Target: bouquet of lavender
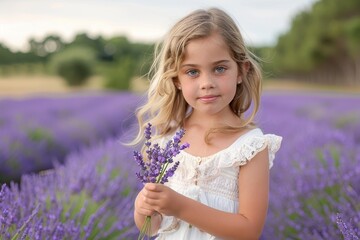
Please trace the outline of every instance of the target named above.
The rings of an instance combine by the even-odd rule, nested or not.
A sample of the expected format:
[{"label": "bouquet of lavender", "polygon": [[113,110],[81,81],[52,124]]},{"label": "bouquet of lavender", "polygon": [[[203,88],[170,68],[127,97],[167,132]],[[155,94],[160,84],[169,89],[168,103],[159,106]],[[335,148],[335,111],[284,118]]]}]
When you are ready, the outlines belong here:
[{"label": "bouquet of lavender", "polygon": [[[165,148],[161,148],[158,143],[152,145],[151,141],[151,128],[152,126],[149,122],[145,130],[145,137],[146,141],[145,143],[147,158],[144,162],[144,158],[140,152],[134,150],[134,158],[137,163],[141,168],[136,174],[142,183],[159,183],[163,184],[168,181],[168,178],[172,176],[179,165],[178,161],[176,162],[168,169],[169,164],[173,163],[173,158],[180,153],[180,151],[184,149],[189,147],[189,143],[180,144],[180,141],[183,136],[185,132],[184,129],[180,129],[174,136],[172,139],[167,142]],[[151,228],[151,216],[147,216],[144,224],[140,232],[138,239],[144,239]]]}]

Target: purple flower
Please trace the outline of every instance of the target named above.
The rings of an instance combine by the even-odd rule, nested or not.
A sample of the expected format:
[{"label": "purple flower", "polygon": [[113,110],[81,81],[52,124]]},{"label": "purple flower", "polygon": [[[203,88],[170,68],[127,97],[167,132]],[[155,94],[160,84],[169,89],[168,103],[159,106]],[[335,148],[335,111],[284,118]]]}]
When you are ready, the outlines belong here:
[{"label": "purple flower", "polygon": [[[137,151],[134,151],[134,159],[136,163],[140,166],[140,171],[136,173],[136,175],[142,183],[152,182],[153,183],[164,183],[168,181],[168,178],[172,176],[179,165],[179,162],[173,163],[173,158],[180,153],[180,151],[185,149],[189,147],[189,143],[180,144],[181,139],[185,133],[185,129],[180,129],[174,136],[173,138],[166,143],[165,148],[162,148],[156,143],[152,145],[151,141],[151,128],[152,126],[149,122],[145,130],[145,137],[146,141],[145,144],[147,156],[147,160],[145,160],[141,153]],[[169,164],[172,164],[171,168]],[[170,167],[169,169],[166,168]]]},{"label": "purple flower", "polygon": [[351,223],[346,223],[343,219],[343,218],[342,214],[338,213],[337,215],[336,213],[336,223],[342,234],[344,238],[344,240],[356,240],[360,239],[357,235],[356,233],[357,229],[353,227]]},{"label": "purple flower", "polygon": [[178,161],[169,169],[168,169],[160,181],[161,184],[163,184],[168,181],[168,178],[174,175],[175,171],[178,167],[179,165],[179,161]]}]

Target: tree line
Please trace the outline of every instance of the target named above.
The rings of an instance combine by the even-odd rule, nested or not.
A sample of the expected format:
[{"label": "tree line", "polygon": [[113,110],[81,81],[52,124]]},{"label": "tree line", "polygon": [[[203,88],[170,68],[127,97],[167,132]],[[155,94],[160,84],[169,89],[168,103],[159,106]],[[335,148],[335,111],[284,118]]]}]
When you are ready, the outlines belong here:
[{"label": "tree line", "polygon": [[279,37],[277,43],[274,47],[260,49],[273,57],[269,69],[275,76],[290,77],[304,81],[313,81],[321,83],[332,84],[360,85],[360,0],[319,0],[313,4],[311,8],[300,12],[293,18],[290,30]]},{"label": "tree line", "polygon": [[[289,30],[279,36],[275,45],[271,46],[254,46],[250,48],[259,58],[264,70],[265,77],[278,78],[289,78],[301,81],[310,81],[328,84],[360,85],[360,0],[318,0],[308,9],[300,12],[294,16]],[[60,36],[50,35],[39,41],[29,39],[29,50],[25,52],[13,52],[0,43],[0,66],[22,63],[41,63],[58,73],[65,72],[75,78],[80,77],[70,70],[72,65],[81,70],[81,63],[85,72],[81,73],[85,76],[95,73],[105,76],[107,87],[121,89],[128,89],[131,77],[144,75],[149,69],[152,60],[153,44],[131,42],[124,36],[117,36],[107,39],[100,36],[92,38],[85,33],[80,33],[75,36],[74,40],[68,43],[64,42]]]},{"label": "tree line", "polygon": [[44,70],[47,73],[53,73],[58,74],[67,80],[70,85],[82,85],[90,75],[95,74],[103,76],[106,81],[106,87],[117,89],[128,89],[130,81],[132,77],[145,75],[149,69],[154,45],[145,43],[134,43],[130,41],[124,36],[116,36],[106,39],[101,36],[91,37],[84,33],[78,33],[71,42],[65,42],[59,35],[50,35],[41,40],[30,39],[28,42],[29,50],[26,52],[13,52],[8,48],[0,43],[0,67],[10,66],[16,64],[41,64],[45,66]]}]

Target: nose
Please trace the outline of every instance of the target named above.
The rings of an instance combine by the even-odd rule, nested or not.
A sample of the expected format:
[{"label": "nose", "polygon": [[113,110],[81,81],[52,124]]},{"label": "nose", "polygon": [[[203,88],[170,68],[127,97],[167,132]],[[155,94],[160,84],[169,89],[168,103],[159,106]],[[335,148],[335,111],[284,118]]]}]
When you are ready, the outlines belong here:
[{"label": "nose", "polygon": [[214,77],[210,74],[203,74],[201,78],[201,89],[207,89],[214,88],[215,84]]}]

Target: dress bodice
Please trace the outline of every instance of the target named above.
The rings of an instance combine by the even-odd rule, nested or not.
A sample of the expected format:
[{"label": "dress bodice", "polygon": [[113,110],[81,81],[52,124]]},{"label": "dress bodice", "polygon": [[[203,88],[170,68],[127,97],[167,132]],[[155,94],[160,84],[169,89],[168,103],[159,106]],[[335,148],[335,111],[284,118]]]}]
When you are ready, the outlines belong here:
[{"label": "dress bodice", "polygon": [[[168,186],[174,190],[190,198],[197,200],[204,204],[223,211],[235,213],[238,211],[238,200],[239,196],[238,185],[238,179],[240,170],[240,166],[244,165],[252,159],[259,152],[268,147],[269,157],[269,167],[272,167],[276,152],[280,147],[282,137],[272,134],[264,134],[258,127],[242,135],[232,144],[228,147],[214,154],[204,157],[197,157],[185,151],[179,152],[181,153],[174,158],[174,162],[179,161],[180,163],[178,168],[166,184]],[[157,239],[216,239],[215,237],[201,231],[180,220],[173,217],[165,216],[164,217]],[[163,138],[164,143],[168,141],[168,138]]]}]

